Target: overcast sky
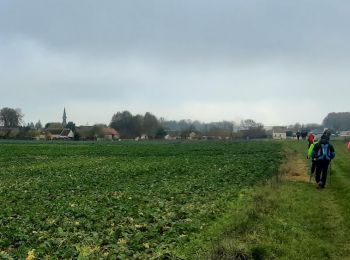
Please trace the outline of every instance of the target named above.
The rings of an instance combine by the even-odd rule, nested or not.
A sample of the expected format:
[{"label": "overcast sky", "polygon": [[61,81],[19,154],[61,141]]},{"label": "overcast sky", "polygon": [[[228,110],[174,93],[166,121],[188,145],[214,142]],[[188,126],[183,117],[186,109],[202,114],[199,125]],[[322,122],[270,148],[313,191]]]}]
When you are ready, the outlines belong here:
[{"label": "overcast sky", "polygon": [[109,123],[113,114],[126,109],[135,114],[149,112],[167,119],[195,119],[203,121],[238,120],[245,118],[251,118],[266,125],[283,125],[298,122],[304,123],[319,122],[330,112],[350,111],[350,1],[294,0],[287,1],[275,0],[139,0],[111,1],[79,0],[0,0],[0,107],[22,108],[25,122],[41,120],[43,123],[62,120],[63,107],[67,110],[68,121],[73,121],[77,124]]}]

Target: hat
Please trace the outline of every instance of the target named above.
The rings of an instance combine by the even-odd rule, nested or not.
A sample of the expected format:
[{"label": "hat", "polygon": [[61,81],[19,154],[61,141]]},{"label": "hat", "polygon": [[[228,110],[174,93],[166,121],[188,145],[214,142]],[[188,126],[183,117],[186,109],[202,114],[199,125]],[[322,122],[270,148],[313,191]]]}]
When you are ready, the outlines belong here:
[{"label": "hat", "polygon": [[326,129],[323,134],[324,135],[328,137],[328,139],[331,135],[331,130],[330,129]]},{"label": "hat", "polygon": [[321,136],[320,140],[321,138],[321,141],[327,141],[328,142],[330,138],[330,136],[326,133],[325,133]]}]

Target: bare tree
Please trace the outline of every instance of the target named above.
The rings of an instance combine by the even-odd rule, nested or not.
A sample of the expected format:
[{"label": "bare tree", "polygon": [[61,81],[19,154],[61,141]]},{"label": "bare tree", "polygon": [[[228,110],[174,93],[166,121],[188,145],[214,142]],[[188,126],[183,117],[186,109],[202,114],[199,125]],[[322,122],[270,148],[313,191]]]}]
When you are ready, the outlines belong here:
[{"label": "bare tree", "polygon": [[20,109],[19,108],[15,109],[14,109],[6,107],[0,110],[0,123],[5,127],[17,127],[21,125],[23,121],[22,122],[23,115]]}]

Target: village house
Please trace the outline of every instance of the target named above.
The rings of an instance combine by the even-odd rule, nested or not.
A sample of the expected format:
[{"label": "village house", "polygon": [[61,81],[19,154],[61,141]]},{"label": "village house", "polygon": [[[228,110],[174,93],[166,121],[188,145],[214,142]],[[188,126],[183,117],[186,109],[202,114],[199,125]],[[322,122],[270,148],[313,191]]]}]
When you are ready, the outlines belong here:
[{"label": "village house", "polygon": [[105,140],[113,140],[118,139],[120,138],[120,134],[114,129],[110,127],[106,127],[108,128],[103,128],[102,130],[104,137]]},{"label": "village house", "polygon": [[191,132],[188,137],[189,141],[190,140],[198,139],[199,137],[195,132]]},{"label": "village house", "polygon": [[39,135],[37,137],[36,135],[36,140],[47,140],[47,133],[44,131],[40,131]]},{"label": "village house", "polygon": [[272,133],[272,138],[276,140],[283,140],[287,139],[287,129],[286,127],[276,126],[274,128],[273,126]]},{"label": "village house", "polygon": [[180,140],[181,138],[181,136],[174,134],[168,134],[164,136],[164,139],[167,140]]},{"label": "village house", "polygon": [[72,139],[74,138],[74,134],[72,130],[67,128],[62,128],[64,129],[48,129],[43,132],[40,136],[42,137],[45,132],[46,139],[51,140],[64,140]]},{"label": "village house", "polygon": [[137,141],[142,140],[148,140],[148,135],[144,134],[140,135],[142,136],[138,136],[133,140]]},{"label": "village house", "polygon": [[149,138],[147,134],[142,134],[140,137],[141,140],[148,140]]}]

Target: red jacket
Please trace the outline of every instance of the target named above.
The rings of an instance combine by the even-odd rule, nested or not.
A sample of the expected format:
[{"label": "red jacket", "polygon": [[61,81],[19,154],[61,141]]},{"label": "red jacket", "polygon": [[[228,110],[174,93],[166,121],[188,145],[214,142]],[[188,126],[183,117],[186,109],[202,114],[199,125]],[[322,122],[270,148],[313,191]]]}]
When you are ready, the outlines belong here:
[{"label": "red jacket", "polygon": [[314,141],[315,137],[315,135],[314,134],[310,134],[308,137],[308,141],[311,143]]}]

